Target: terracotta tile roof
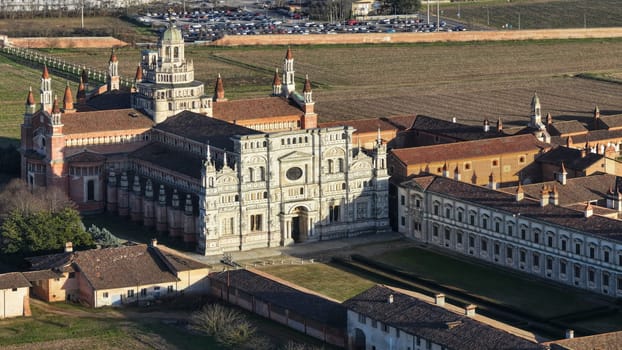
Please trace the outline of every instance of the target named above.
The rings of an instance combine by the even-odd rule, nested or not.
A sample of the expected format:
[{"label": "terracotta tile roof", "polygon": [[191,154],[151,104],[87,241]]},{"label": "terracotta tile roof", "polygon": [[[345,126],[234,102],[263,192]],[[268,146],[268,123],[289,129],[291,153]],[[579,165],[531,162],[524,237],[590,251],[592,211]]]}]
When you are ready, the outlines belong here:
[{"label": "terracotta tile roof", "polygon": [[612,129],[621,128],[622,126],[622,114],[616,114],[618,115],[601,116],[599,119],[601,124],[607,129]]},{"label": "terracotta tile roof", "polygon": [[175,272],[179,272],[195,270],[208,268],[208,265],[206,265],[190,258],[172,249],[161,245],[159,245],[153,250],[158,253],[162,259],[168,263],[170,268]]},{"label": "terracotta tile roof", "polygon": [[567,169],[571,169],[577,171],[582,171],[602,160],[605,156],[593,153],[587,153],[585,157],[581,157],[581,150],[560,146],[559,146],[536,158],[536,162],[541,163],[554,164],[560,166],[562,162]]},{"label": "terracotta tile roof", "polygon": [[547,343],[547,344],[551,345],[551,350],[619,350],[622,345],[622,331],[618,331],[616,332],[606,333],[589,336],[558,340]]},{"label": "terracotta tile roof", "polygon": [[505,134],[497,131],[495,127],[491,127],[489,131],[485,132],[482,125],[468,125],[456,122],[456,123],[437,118],[421,115],[417,115],[411,129],[422,131],[463,141],[478,140],[505,136]]},{"label": "terracotta tile roof", "polygon": [[213,273],[209,275],[211,280],[216,280],[224,284],[228,284],[236,288],[252,295],[259,299],[289,310],[303,316],[335,327],[342,328],[346,325],[346,310],[338,303],[329,299],[288,286],[275,280],[251,271],[243,269]]},{"label": "terracotta tile roof", "polygon": [[[546,347],[469,317],[451,311],[444,307],[440,307],[385,286],[377,285],[344,302],[343,305],[350,310],[401,330],[412,335],[417,335],[440,345],[444,348],[466,350],[527,350],[546,349]],[[390,294],[394,297],[392,303],[388,302]]]},{"label": "terracotta tile roof", "polygon": [[113,91],[109,91],[92,97],[87,100],[86,104],[90,107],[96,110],[106,110],[127,109],[131,108],[131,94],[129,91],[119,90],[115,90]]},{"label": "terracotta tile roof", "polygon": [[[572,138],[574,144],[583,145],[588,141],[592,144],[601,141],[608,141],[613,139],[617,141],[622,140],[622,129],[618,129],[614,130],[593,130],[588,132],[587,134],[573,135]],[[562,145],[566,145],[566,138],[552,138],[552,143],[556,143]]]},{"label": "terracotta tile roof", "polygon": [[573,134],[587,133],[589,129],[586,129],[582,123],[576,120],[572,120],[570,121],[556,122],[547,126],[547,131],[553,136],[557,136],[570,134],[575,135]]},{"label": "terracotta tile roof", "polygon": [[64,125],[63,129],[63,133],[68,135],[73,134],[125,130],[134,130],[149,129],[155,124],[150,118],[138,111],[133,109],[117,109],[115,110],[95,111],[74,113],[63,115],[61,120]]},{"label": "terracotta tile roof", "polygon": [[394,125],[381,118],[373,118],[369,119],[359,119],[340,121],[334,121],[319,123],[317,127],[324,128],[339,126],[352,126],[355,130],[355,134],[362,133],[376,133],[380,127],[381,131],[393,130],[397,130],[397,127]]},{"label": "terracotta tile roof", "polygon": [[427,146],[398,149],[396,149],[390,151],[406,165],[417,164],[424,164],[443,160],[450,161],[460,159],[470,159],[491,156],[506,153],[515,153],[531,151],[547,151],[551,146],[545,143],[539,141],[531,134],[522,135],[471,141],[459,142]]},{"label": "terracotta tile roof", "polygon": [[75,263],[96,291],[97,290],[119,288],[178,281],[178,279],[157,256],[152,249],[145,244],[139,245],[81,251],[75,253]]},{"label": "terracotta tile roof", "polygon": [[55,271],[48,269],[47,270],[33,271],[29,271],[23,272],[24,277],[30,282],[40,281],[43,280],[47,280],[61,277],[63,273]]},{"label": "terracotta tile roof", "polygon": [[85,149],[91,152],[98,154],[105,154],[106,156],[119,155],[125,157],[126,154],[134,151],[150,143],[150,141],[144,141],[142,142],[138,142],[119,144],[110,144],[90,145],[86,147],[82,146],[69,147],[65,148],[65,153],[66,157],[83,152]]},{"label": "terracotta tile roof", "polygon": [[[185,137],[195,141],[211,145],[221,149],[232,151],[234,143],[230,138],[237,135],[245,135],[264,134],[258,131],[215,118],[211,118],[204,115],[187,111],[183,111],[172,117],[167,118],[164,122],[157,124],[153,129],[160,130]],[[230,102],[224,102],[225,105]]]},{"label": "terracotta tile roof", "polygon": [[[555,185],[559,196],[559,205],[566,206],[573,204],[580,204],[584,206],[586,202],[603,201],[607,194],[610,188],[617,189],[621,179],[614,175],[604,174],[597,174],[589,176],[573,178],[568,178],[565,186],[556,181],[552,181],[530,184],[525,184],[521,185],[524,192],[525,196],[536,200],[540,200],[542,186],[547,186],[550,188]],[[499,190],[510,194],[514,194],[518,187],[510,187],[500,188]]]},{"label": "terracotta tile roof", "polygon": [[394,125],[400,130],[405,130],[410,129],[413,125],[416,119],[416,115],[410,115],[406,116],[400,116],[384,117],[380,118]]},{"label": "terracotta tile roof", "polygon": [[532,200],[526,198],[518,202],[515,199],[515,195],[441,177],[435,177],[431,184],[427,187],[427,191],[449,196],[480,205],[493,208],[497,211],[505,212],[526,217],[575,230],[584,232],[609,239],[622,242],[622,221],[594,215],[586,219],[583,212],[574,210],[559,206],[549,205],[541,207],[539,201]]},{"label": "terracotta tile roof", "polygon": [[30,265],[30,269],[35,271],[42,270],[56,269],[60,267],[69,266],[73,259],[73,253],[67,252],[51,254],[40,256],[30,257],[25,259]]},{"label": "terracotta tile roof", "polygon": [[213,114],[215,118],[231,122],[238,120],[245,120],[261,118],[288,116],[301,116],[302,112],[296,104],[282,97],[269,97],[267,98],[249,99],[218,102],[213,104]]},{"label": "terracotta tile roof", "polygon": [[183,174],[196,179],[201,179],[201,169],[202,161],[201,157],[195,154],[177,149],[158,142],[154,142],[143,147],[129,154],[129,159],[136,159],[148,162],[175,172]]},{"label": "terracotta tile roof", "polygon": [[106,157],[103,155],[89,151],[85,149],[83,151],[72,155],[68,157],[66,157],[66,161],[73,163],[81,163],[79,162],[87,163],[102,162],[106,160]]},{"label": "terracotta tile roof", "polygon": [[0,274],[0,290],[15,288],[22,288],[31,286],[30,282],[26,279],[22,273],[18,272],[10,272],[8,273]]}]

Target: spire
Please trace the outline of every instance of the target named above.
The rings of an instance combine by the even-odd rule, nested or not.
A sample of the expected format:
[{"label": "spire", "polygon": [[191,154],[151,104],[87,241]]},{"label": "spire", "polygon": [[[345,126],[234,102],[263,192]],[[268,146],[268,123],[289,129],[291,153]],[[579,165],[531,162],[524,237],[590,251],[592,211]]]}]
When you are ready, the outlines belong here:
[{"label": "spire", "polygon": [[209,165],[210,162],[211,164],[211,153],[210,146],[208,143],[206,153],[206,159]]},{"label": "spire", "polygon": [[303,93],[310,92],[312,92],[311,84],[307,73],[305,76],[305,82],[303,90]]},{"label": "spire", "polygon": [[40,91],[40,101],[42,110],[46,111],[50,113],[52,109],[52,105],[53,99],[52,92],[51,79],[46,65],[44,65],[42,74],[41,78]]},{"label": "spire", "polygon": [[573,140],[571,136],[568,136],[567,140],[566,141],[566,147],[570,148],[572,146],[573,142]]},{"label": "spire", "polygon": [[67,81],[64,94],[63,103],[63,109],[65,112],[74,110],[73,109],[73,99],[71,90],[69,84],[69,82]]},{"label": "spire", "polygon": [[503,129],[503,123],[501,117],[499,117],[496,124],[497,132],[501,132]]},{"label": "spire", "polygon": [[600,116],[600,111],[598,106],[596,105],[594,109],[593,114],[594,119],[598,119]]},{"label": "spire", "polygon": [[78,101],[78,103],[84,103],[86,99],[86,91],[84,82],[82,77],[80,77],[80,81],[76,97]]},{"label": "spire", "polygon": [[546,118],[546,123],[547,125],[551,125],[553,124],[553,120],[552,116],[550,112],[548,112]]},{"label": "spire", "polygon": [[587,202],[584,213],[584,217],[587,218],[591,217],[593,214],[593,208],[590,202]]},{"label": "spire", "polygon": [[81,81],[86,85],[84,86],[88,86],[89,80],[88,81],[89,77],[88,72],[87,73],[86,69],[83,69],[81,73]]},{"label": "spire", "polygon": [[44,64],[42,75],[42,79],[50,79],[48,70],[47,65]]},{"label": "spire", "polygon": [[135,77],[135,82],[141,82],[143,78],[142,68],[141,67],[140,63],[139,63],[136,70]]},{"label": "spire", "polygon": [[[314,103],[312,95],[312,90],[310,81],[308,75],[306,75],[305,78],[305,82],[303,90],[303,96],[305,105],[310,105]],[[305,108],[305,113],[313,113],[313,108]]]},{"label": "spire", "polygon": [[382,144],[381,131],[380,127],[378,127],[377,132],[377,145],[381,145]]},{"label": "spire", "polygon": [[273,85],[281,85],[281,79],[278,73],[278,68],[276,68],[273,80]]},{"label": "spire", "polygon": [[113,48],[112,50],[111,48],[111,53],[110,57],[109,62],[117,62],[118,60]]},{"label": "spire", "polygon": [[524,198],[524,191],[521,182],[519,181],[517,189],[516,188],[515,198],[517,202],[523,200]]},{"label": "spire", "polygon": [[214,101],[218,102],[219,101],[226,101],[225,96],[225,92],[222,79],[220,73],[219,73],[216,81],[214,95]]},{"label": "spire", "polygon": [[[54,126],[58,126],[62,125],[61,118],[61,111],[58,104],[58,100],[57,96],[55,96],[53,102],[51,114],[50,119],[51,117],[51,124]],[[55,131],[53,132],[55,133],[59,130]]]},{"label": "spire", "polygon": [[35,105],[35,102],[34,97],[32,91],[32,87],[29,87],[29,90],[26,101],[26,105],[30,106]]},{"label": "spire", "polygon": [[488,132],[490,128],[490,123],[488,119],[486,118],[483,123],[483,130],[484,132]]},{"label": "spire", "polygon": [[534,95],[531,102],[531,114],[530,121],[528,127],[539,130],[542,130],[546,127],[542,124],[541,111],[541,107],[540,100],[537,94],[534,91]]},{"label": "spire", "polygon": [[59,114],[60,112],[60,108],[59,108],[57,96],[55,96],[53,101],[52,110],[52,114]]},{"label": "spire", "polygon": [[293,59],[293,55],[292,52],[291,47],[288,46],[288,47],[285,58],[287,60],[291,60]]}]

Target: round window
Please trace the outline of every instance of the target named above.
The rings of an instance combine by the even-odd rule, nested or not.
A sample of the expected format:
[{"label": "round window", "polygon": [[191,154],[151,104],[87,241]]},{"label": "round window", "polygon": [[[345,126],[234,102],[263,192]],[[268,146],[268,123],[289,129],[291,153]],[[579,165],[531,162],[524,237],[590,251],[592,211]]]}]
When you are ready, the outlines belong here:
[{"label": "round window", "polygon": [[297,180],[302,177],[303,172],[301,168],[297,167],[291,167],[293,168],[289,168],[286,173],[286,177],[290,180]]}]

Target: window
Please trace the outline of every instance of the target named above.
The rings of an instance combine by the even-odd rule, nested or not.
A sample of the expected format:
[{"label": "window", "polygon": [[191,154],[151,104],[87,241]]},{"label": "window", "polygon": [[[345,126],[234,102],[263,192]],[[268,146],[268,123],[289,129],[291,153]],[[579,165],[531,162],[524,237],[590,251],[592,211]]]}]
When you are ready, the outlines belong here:
[{"label": "window", "polygon": [[521,239],[525,240],[527,236],[527,230],[525,228],[521,228]]},{"label": "window", "polygon": [[451,232],[449,228],[446,228],[445,231],[445,239],[446,241],[450,241],[451,237]]},{"label": "window", "polygon": [[451,208],[447,207],[449,208],[445,208],[445,217],[447,218],[451,218]]},{"label": "window", "polygon": [[253,231],[261,231],[262,229],[262,215],[260,214],[250,215],[250,230]]},{"label": "window", "polygon": [[608,250],[605,250],[603,253],[603,258],[604,262],[605,262],[609,263],[610,261],[609,262],[610,256],[610,254]]},{"label": "window", "polygon": [[471,225],[475,225],[475,215],[471,214],[469,217],[469,224]]},{"label": "window", "polygon": [[548,270],[552,270],[553,268],[553,259],[550,257],[548,257],[546,261],[546,269]]},{"label": "window", "polygon": [[514,235],[513,234],[513,227],[512,225],[508,225],[507,228],[507,234],[510,236]]},{"label": "window", "polygon": [[593,259],[595,258],[595,247],[591,246],[589,248],[589,257]]},{"label": "window", "polygon": [[127,290],[127,297],[130,298],[134,297],[134,290]]},{"label": "window", "polygon": [[526,260],[526,255],[525,251],[520,250],[522,251],[520,251],[520,257],[519,255],[520,262],[524,263]]},{"label": "window", "polygon": [[498,160],[493,160],[492,163],[493,168],[494,167],[498,166]]},{"label": "window", "polygon": [[475,246],[475,237],[473,236],[469,236],[469,246],[470,248],[474,248]]},{"label": "window", "polygon": [[580,255],[581,253],[581,244],[577,242],[576,244],[575,242],[575,254]]},{"label": "window", "polygon": [[377,328],[377,321],[373,319],[372,320],[371,324],[373,328]]},{"label": "window", "polygon": [[168,286],[167,287],[167,291],[168,293],[172,293],[174,290],[174,286],[170,285]]},{"label": "window", "polygon": [[537,244],[539,244],[539,232],[535,231],[537,232],[534,232],[533,238],[533,242]]},{"label": "window", "polygon": [[602,285],[608,287],[609,285],[609,275],[607,273],[603,273],[602,278]]},{"label": "window", "polygon": [[458,232],[456,236],[456,240],[458,244],[462,244],[463,243],[462,238],[462,233],[460,232]]},{"label": "window", "polygon": [[434,225],[433,228],[433,235],[434,237],[438,237],[439,231],[439,227],[438,225]]},{"label": "window", "polygon": [[549,247],[553,247],[553,238],[552,236],[548,236],[547,239],[547,246]]},{"label": "window", "polygon": [[562,274],[566,274],[567,270],[566,272],[566,263],[565,261],[561,261],[560,264],[560,273]]},{"label": "window", "polygon": [[519,163],[525,163],[525,158],[526,157],[523,156],[519,157]]},{"label": "window", "polygon": [[109,297],[109,293],[108,292],[104,292],[102,295],[103,298],[108,298]]},{"label": "window", "polygon": [[403,195],[401,195],[400,199],[400,203],[401,205],[405,205],[405,196]]},{"label": "window", "polygon": [[160,286],[155,286],[154,289],[155,291],[159,291],[160,290]]},{"label": "window", "polygon": [[415,199],[415,206],[416,208],[420,208],[421,207],[421,203],[420,199]]},{"label": "window", "polygon": [[331,205],[329,208],[329,222],[338,222],[339,220],[339,213],[340,215],[339,205]]},{"label": "window", "polygon": [[581,266],[579,265],[575,265],[574,268],[574,275],[575,279],[580,279],[581,277]]},{"label": "window", "polygon": [[145,296],[147,295],[147,288],[142,288],[140,292],[140,295],[144,297]]},{"label": "window", "polygon": [[359,313],[358,318],[359,323],[365,324],[366,323],[366,319],[365,315],[361,314],[360,315]]},{"label": "window", "polygon": [[383,331],[388,333],[390,331],[390,327],[387,324],[383,323],[382,325],[382,329]]},{"label": "window", "polygon": [[12,288],[12,292],[17,292],[18,288],[14,288],[16,287]]},{"label": "window", "polygon": [[494,253],[495,255],[499,255],[500,253],[500,245],[497,243],[495,243],[494,246]]},{"label": "window", "polygon": [[535,268],[539,268],[539,255],[535,253],[534,252],[532,260],[533,264],[533,265]]},{"label": "window", "polygon": [[406,221],[404,216],[401,216],[401,225],[404,226],[405,226]]},{"label": "window", "polygon": [[487,252],[487,240],[483,239],[481,241],[481,250],[484,250],[482,251]]},{"label": "window", "polygon": [[622,290],[622,277],[617,277],[617,288],[618,290]]},{"label": "window", "polygon": [[457,213],[457,220],[460,222],[464,221],[463,220],[463,213],[460,209]]},{"label": "window", "polygon": [[513,251],[511,247],[507,247],[506,252],[506,256],[511,259],[513,255]]},{"label": "window", "polygon": [[595,275],[594,270],[590,269],[588,271],[588,280],[590,283],[594,283]]},{"label": "window", "polygon": [[467,170],[470,170],[471,168],[471,164],[469,163],[465,163],[464,167],[466,171]]},{"label": "window", "polygon": [[488,220],[487,217],[483,217],[482,220],[482,224],[481,226],[486,229],[487,229],[488,226],[487,223]]},{"label": "window", "polygon": [[435,215],[437,215],[438,217],[439,213],[439,206],[436,202],[433,207],[434,216]]},{"label": "window", "polygon": [[500,223],[501,222],[497,221],[495,223],[495,232],[499,233],[500,231]]},{"label": "window", "polygon": [[567,244],[565,239],[562,239],[561,242],[561,249],[562,251],[566,251],[567,247]]},{"label": "window", "polygon": [[69,272],[68,277],[70,279],[76,278],[75,277],[75,272]]}]

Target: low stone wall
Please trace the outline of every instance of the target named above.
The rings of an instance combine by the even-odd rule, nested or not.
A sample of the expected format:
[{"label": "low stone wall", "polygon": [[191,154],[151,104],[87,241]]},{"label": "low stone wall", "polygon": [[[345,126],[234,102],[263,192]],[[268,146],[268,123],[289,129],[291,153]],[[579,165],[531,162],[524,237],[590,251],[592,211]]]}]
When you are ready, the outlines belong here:
[{"label": "low stone wall", "polygon": [[27,48],[105,48],[121,47],[129,45],[125,42],[112,37],[26,37],[24,38],[8,38],[9,45],[14,47]]},{"label": "low stone wall", "polygon": [[605,38],[617,38],[622,37],[622,27],[609,28],[569,29],[529,30],[494,31],[475,31],[453,32],[423,33],[377,33],[355,34],[321,34],[299,35],[267,35],[245,36],[227,36],[206,45],[225,46],[262,45],[293,45],[316,44],[347,44],[402,43],[454,42],[490,41],[535,40],[564,39]]}]

